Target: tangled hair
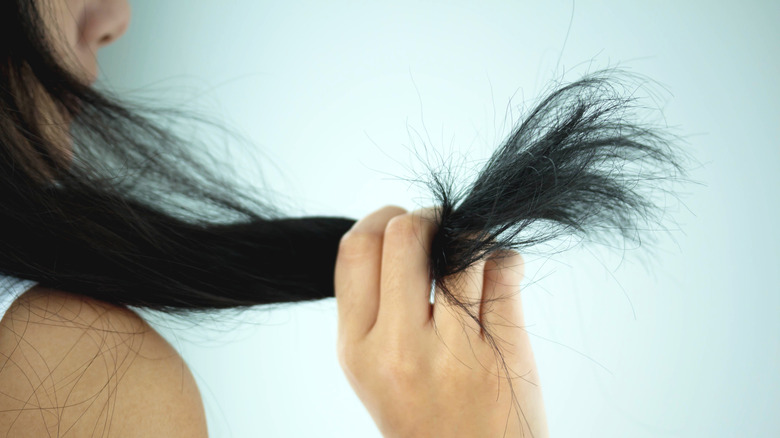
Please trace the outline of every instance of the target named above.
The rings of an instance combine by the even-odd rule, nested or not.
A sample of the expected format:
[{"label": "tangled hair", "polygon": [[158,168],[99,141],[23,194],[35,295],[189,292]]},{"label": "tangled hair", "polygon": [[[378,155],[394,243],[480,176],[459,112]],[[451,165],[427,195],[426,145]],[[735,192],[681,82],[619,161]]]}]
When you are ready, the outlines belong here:
[{"label": "tangled hair", "polygon": [[[81,294],[111,303],[176,313],[321,299],[334,296],[333,273],[339,241],[356,220],[336,217],[287,217],[263,201],[253,189],[227,181],[226,172],[198,154],[198,146],[169,130],[163,116],[178,115],[176,110],[162,110],[129,103],[85,84],[59,64],[33,3],[21,0],[0,2],[0,248],[0,273],[37,281],[43,286]],[[659,178],[673,178],[683,170],[666,132],[640,124],[631,75],[606,69],[557,88],[535,106],[496,151],[470,186],[460,189],[456,176],[431,168],[427,184],[441,208],[430,258],[430,272],[441,298],[459,306],[479,322],[476,313],[447,286],[448,278],[488,255],[504,249],[523,249],[568,233],[590,236],[616,234],[632,239],[640,221],[653,220],[657,212],[651,192]],[[73,152],[61,141],[69,134]],[[53,108],[65,118],[52,120]]]},{"label": "tangled hair", "polygon": [[463,303],[447,288],[446,278],[464,270],[477,261],[507,249],[523,250],[570,234],[606,242],[618,237],[630,241],[641,241],[641,224],[660,224],[663,211],[656,203],[660,195],[669,194],[664,181],[672,182],[683,176],[682,153],[673,145],[674,136],[660,129],[635,123],[642,108],[634,95],[642,84],[639,76],[613,69],[599,71],[557,88],[534,106],[485,164],[472,184],[458,191],[454,176],[446,170],[429,169],[430,176],[426,183],[441,206],[436,220],[440,227],[433,240],[430,269],[432,279],[445,279],[440,288],[450,303],[465,308]]}]

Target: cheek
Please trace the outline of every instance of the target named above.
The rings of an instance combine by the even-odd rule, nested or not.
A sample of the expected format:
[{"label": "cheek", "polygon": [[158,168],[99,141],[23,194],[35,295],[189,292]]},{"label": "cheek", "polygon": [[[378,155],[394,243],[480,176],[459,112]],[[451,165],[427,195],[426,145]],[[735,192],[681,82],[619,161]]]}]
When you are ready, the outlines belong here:
[{"label": "cheek", "polygon": [[80,34],[81,22],[84,16],[85,0],[40,0],[42,17],[46,28],[47,34],[52,41],[56,53],[59,58],[70,71],[80,75],[84,75],[88,82],[95,74],[84,65],[89,65],[83,60],[90,59],[89,49],[80,40]]},{"label": "cheek", "polygon": [[55,47],[60,55],[72,58],[78,47],[78,24],[80,20],[80,9],[77,4],[83,2],[83,0],[76,1],[72,0],[42,0],[38,3],[41,5],[41,12],[48,36],[52,39]]}]

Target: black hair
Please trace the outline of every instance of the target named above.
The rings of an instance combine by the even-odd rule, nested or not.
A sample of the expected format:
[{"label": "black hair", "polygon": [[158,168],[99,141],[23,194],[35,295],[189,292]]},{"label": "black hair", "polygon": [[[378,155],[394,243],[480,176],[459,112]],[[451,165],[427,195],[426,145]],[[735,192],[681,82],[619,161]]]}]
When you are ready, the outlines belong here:
[{"label": "black hair", "polygon": [[[165,117],[183,115],[178,110],[153,108],[90,87],[60,65],[33,2],[19,0],[0,3],[0,251],[0,273],[34,280],[47,287],[77,293],[108,302],[175,313],[314,300],[334,296],[333,273],[339,241],[356,220],[342,217],[286,217],[255,189],[227,180],[227,168],[213,165],[196,147],[169,128]],[[655,221],[658,211],[653,195],[660,180],[677,178],[684,172],[671,135],[661,128],[644,124],[637,110],[644,108],[634,94],[644,81],[619,70],[611,69],[589,74],[569,84],[559,84],[530,110],[467,187],[447,169],[429,168],[426,183],[441,209],[430,258],[430,272],[440,295],[477,320],[477,314],[447,287],[447,279],[479,260],[505,249],[523,250],[567,233],[596,237],[614,235],[635,239],[642,221]],[[71,120],[72,153],[66,154],[58,140],[68,128],[67,123],[51,124],[52,107]]]},{"label": "black hair", "polygon": [[[226,178],[231,172],[226,162],[219,167],[204,145],[174,133],[171,120],[196,117],[181,110],[140,104],[89,86],[61,64],[35,2],[19,0],[0,3],[0,273],[36,281],[43,286],[83,295],[114,304],[157,310],[173,314],[315,300],[334,296],[333,272],[340,239],[356,221],[341,217],[287,217],[253,187]],[[479,303],[468,302],[450,285],[450,278],[478,261],[508,249],[523,251],[571,233],[586,238],[640,240],[645,223],[658,223],[662,212],[657,200],[667,193],[661,182],[679,180],[684,175],[683,154],[666,128],[642,121],[643,102],[635,96],[649,81],[615,68],[591,73],[569,84],[557,84],[528,111],[468,186],[443,162],[438,168],[429,163],[422,180],[439,206],[430,259],[430,272],[437,296],[462,310],[463,316],[474,319],[494,348],[511,388],[513,375],[503,359],[500,342],[479,319]]]}]

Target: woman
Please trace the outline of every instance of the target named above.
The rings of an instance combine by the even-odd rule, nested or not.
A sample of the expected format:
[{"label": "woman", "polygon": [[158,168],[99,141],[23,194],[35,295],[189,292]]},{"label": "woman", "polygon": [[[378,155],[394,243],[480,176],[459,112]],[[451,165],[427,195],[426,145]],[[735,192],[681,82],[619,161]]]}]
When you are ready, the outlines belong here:
[{"label": "woman", "polygon": [[[208,435],[199,391],[187,367],[175,350],[127,305],[171,311],[226,308],[337,296],[339,316],[339,358],[352,385],[386,437],[453,436],[463,437],[546,436],[546,423],[537,373],[527,336],[522,330],[522,312],[516,294],[522,275],[522,260],[516,252],[491,251],[449,277],[447,293],[456,300],[429,302],[430,276],[428,261],[442,212],[431,208],[410,213],[398,207],[384,207],[356,223],[347,219],[275,219],[257,214],[259,202],[235,191],[176,146],[176,137],[89,87],[96,77],[95,52],[120,37],[130,22],[129,6],[125,0],[8,0],[0,6],[2,41],[2,137],[3,253],[0,265],[6,286],[2,293],[0,340],[0,435],[22,437],[59,436],[138,436],[195,437]],[[174,189],[226,211],[253,219],[219,224],[196,208],[158,201]],[[112,163],[143,174],[144,180],[113,174],[103,166]],[[496,356],[496,338],[510,346]],[[165,156],[156,155],[153,146],[166,146]],[[311,266],[311,272],[299,273],[301,266]],[[484,331],[488,323],[499,329]]]},{"label": "woman", "polygon": [[0,271],[6,286],[0,293],[0,433],[12,436],[205,436],[207,428],[197,387],[179,355],[131,309],[139,307],[193,316],[204,311],[336,297],[339,316],[339,359],[349,381],[386,437],[547,436],[539,379],[517,297],[524,267],[517,250],[573,233],[591,238],[619,233],[630,240],[659,217],[653,201],[662,181],[682,171],[667,135],[656,127],[636,124],[638,77],[601,71],[554,90],[541,100],[503,143],[467,189],[457,188],[451,172],[432,170],[428,183],[438,206],[409,213],[397,207],[382,208],[361,220],[319,217],[287,218],[250,188],[226,180],[231,171],[210,156],[208,146],[175,134],[166,117],[181,118],[182,110],[153,108],[94,89],[95,51],[120,37],[129,20],[128,3],[118,0],[11,0],[0,3]]}]

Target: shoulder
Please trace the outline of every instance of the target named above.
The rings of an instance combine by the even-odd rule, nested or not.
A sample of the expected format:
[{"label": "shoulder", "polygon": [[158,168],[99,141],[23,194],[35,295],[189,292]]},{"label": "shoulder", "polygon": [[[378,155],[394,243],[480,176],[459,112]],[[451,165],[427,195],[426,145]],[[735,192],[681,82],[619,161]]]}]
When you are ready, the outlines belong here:
[{"label": "shoulder", "polygon": [[127,437],[144,436],[203,437],[207,435],[202,402],[195,382],[183,359],[157,332],[132,310],[82,296],[36,286],[18,298],[0,322],[0,436],[118,436]]}]

